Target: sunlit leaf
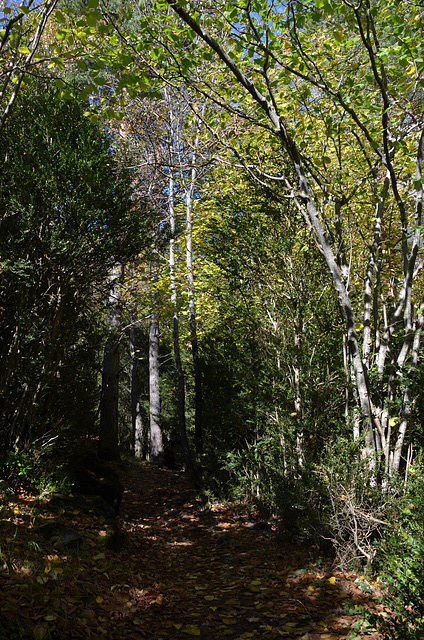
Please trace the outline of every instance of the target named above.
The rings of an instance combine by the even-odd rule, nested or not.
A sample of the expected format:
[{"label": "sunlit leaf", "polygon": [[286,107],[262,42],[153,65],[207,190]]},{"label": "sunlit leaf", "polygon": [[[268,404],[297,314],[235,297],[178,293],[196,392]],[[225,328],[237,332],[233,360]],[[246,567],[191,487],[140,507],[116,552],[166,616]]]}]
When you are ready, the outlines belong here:
[{"label": "sunlit leaf", "polygon": [[183,630],[183,632],[189,635],[196,636],[200,636],[201,634],[200,629],[197,627],[193,625],[186,625]]}]

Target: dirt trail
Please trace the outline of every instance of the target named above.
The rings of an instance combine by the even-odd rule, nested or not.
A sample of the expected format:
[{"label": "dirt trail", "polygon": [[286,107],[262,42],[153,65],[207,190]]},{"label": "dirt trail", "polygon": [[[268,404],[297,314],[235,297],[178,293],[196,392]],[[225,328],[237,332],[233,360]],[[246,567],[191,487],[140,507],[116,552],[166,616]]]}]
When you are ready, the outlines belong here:
[{"label": "dirt trail", "polygon": [[[301,550],[281,539],[274,530],[253,530],[248,528],[256,519],[242,514],[234,505],[212,504],[207,510],[183,474],[133,462],[122,464],[117,469],[126,488],[120,509],[119,524],[124,535],[119,552],[105,547],[112,526],[106,517],[72,507],[52,512],[47,501],[41,503],[26,493],[0,506],[0,640],[182,640],[191,636],[208,640],[241,639],[336,640],[343,638],[379,638],[353,629],[358,618],[346,612],[345,606],[368,604],[354,577],[331,571],[331,563],[308,551]],[[52,540],[46,541],[38,534],[40,525],[58,519],[81,534],[84,543],[79,549],[58,551]]]},{"label": "dirt trail", "polygon": [[[331,571],[331,561],[322,559],[282,541],[274,530],[252,530],[247,527],[255,521],[238,514],[228,505],[214,504],[207,510],[183,475],[145,465],[131,465],[121,474],[126,490],[121,507],[121,524],[127,533],[127,552],[138,554],[140,602],[135,601],[130,609],[134,616],[132,623],[139,627],[140,637],[152,639],[196,636],[209,640],[224,638],[280,638],[311,640],[332,640],[351,636],[356,618],[345,613],[347,603],[364,604],[363,594],[352,579]],[[360,633],[357,637],[378,637]]]}]

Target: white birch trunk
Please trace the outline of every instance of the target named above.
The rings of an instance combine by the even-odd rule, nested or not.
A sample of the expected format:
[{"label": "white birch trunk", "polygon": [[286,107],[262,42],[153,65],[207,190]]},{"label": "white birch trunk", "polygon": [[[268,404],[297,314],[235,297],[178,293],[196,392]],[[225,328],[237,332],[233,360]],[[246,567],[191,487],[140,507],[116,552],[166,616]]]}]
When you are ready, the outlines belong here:
[{"label": "white birch trunk", "polygon": [[[157,309],[156,295],[153,290],[150,295],[151,305],[151,310],[149,320],[149,410],[150,432],[150,461],[154,464],[161,466],[164,464],[164,447],[162,431],[160,420],[161,412],[160,379],[159,324]],[[151,272],[155,281],[157,267],[156,260],[153,259],[151,265]],[[152,253],[156,253],[155,247]]]}]

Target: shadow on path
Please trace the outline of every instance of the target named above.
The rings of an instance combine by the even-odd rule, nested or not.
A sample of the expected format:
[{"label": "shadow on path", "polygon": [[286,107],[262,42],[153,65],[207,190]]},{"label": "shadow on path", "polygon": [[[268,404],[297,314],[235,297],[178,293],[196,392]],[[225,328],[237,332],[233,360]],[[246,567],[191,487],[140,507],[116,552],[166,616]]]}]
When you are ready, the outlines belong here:
[{"label": "shadow on path", "polygon": [[[81,533],[85,544],[78,550],[59,552],[37,535],[37,526],[58,517],[43,503],[36,503],[31,496],[24,496],[0,507],[0,640],[27,638],[38,640],[154,640],[199,637],[205,640],[281,638],[305,640],[335,640],[352,637],[357,617],[346,613],[346,605],[371,605],[353,577],[331,572],[331,561],[301,550],[283,540],[272,530],[250,530],[245,525],[250,521],[234,505],[214,504],[207,510],[184,475],[145,464],[125,463],[117,469],[126,488],[121,505],[119,523],[123,533],[123,545],[120,551],[107,550],[104,543],[108,525],[102,517],[73,510],[60,513],[61,520]],[[378,639],[378,635],[358,632],[356,637]]]}]

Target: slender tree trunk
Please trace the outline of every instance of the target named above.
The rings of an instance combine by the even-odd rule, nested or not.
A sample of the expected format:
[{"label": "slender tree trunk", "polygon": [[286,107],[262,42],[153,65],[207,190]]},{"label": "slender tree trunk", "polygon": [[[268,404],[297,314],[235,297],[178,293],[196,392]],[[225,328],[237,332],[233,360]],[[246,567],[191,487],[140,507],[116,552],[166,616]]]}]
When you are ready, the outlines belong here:
[{"label": "slender tree trunk", "polygon": [[[301,368],[303,345],[302,347],[303,325],[303,320],[301,308],[301,303],[299,300],[296,311],[294,343],[296,356],[294,366],[294,402],[295,410],[297,415],[296,420],[297,424],[296,443],[297,462],[299,469],[303,469],[305,465],[304,444],[304,437],[303,420],[304,420],[301,383]],[[301,285],[301,290],[304,288]]]},{"label": "slender tree trunk", "polygon": [[161,466],[164,464],[164,451],[162,431],[160,423],[160,417],[161,403],[159,381],[160,370],[159,361],[159,323],[156,311],[154,305],[150,315],[149,332],[149,392],[150,414],[150,461],[154,464]]},{"label": "slender tree trunk", "polygon": [[160,333],[159,328],[159,320],[157,310],[157,295],[155,291],[155,282],[157,278],[157,249],[155,243],[152,250],[153,256],[151,264],[151,271],[153,282],[153,288],[150,295],[151,305],[151,309],[149,321],[149,404],[150,426],[150,461],[154,464],[161,466],[164,464],[164,449],[162,429],[160,424],[161,408],[160,383],[160,363],[159,340]]},{"label": "slender tree trunk", "polygon": [[111,305],[107,322],[109,331],[104,350],[102,384],[102,391],[100,409],[99,452],[100,457],[107,460],[116,460],[120,458],[119,447],[118,412],[119,380],[119,365],[120,361],[118,333],[120,318],[120,302],[119,279],[122,267],[118,266],[113,269],[110,279],[110,292],[109,301]]},{"label": "slender tree trunk", "polygon": [[[178,413],[180,433],[180,439],[185,462],[188,473],[192,476],[193,470],[193,465],[187,435],[185,408],[185,382],[183,369],[181,360],[179,336],[179,320],[177,304],[177,292],[175,276],[175,236],[176,228],[175,217],[174,196],[173,161],[171,161],[171,166],[169,176],[169,199],[168,206],[171,235],[170,243],[169,256],[171,296],[171,303],[173,310],[173,341],[174,355],[178,381]],[[173,159],[174,131],[174,126],[172,109],[170,109],[170,129],[169,150],[171,159]]]},{"label": "slender tree trunk", "polygon": [[[133,323],[130,329],[130,354],[131,358],[130,375],[131,406],[132,422],[133,451],[136,458],[146,459],[145,442],[145,430],[142,417],[140,402],[139,360],[139,348],[136,328]],[[134,322],[135,316],[132,319]]]},{"label": "slender tree trunk", "polygon": [[[198,345],[195,303],[195,291],[193,269],[193,252],[192,248],[193,226],[192,220],[193,208],[193,198],[197,174],[195,163],[197,158],[193,155],[192,162],[191,178],[188,191],[186,195],[186,258],[188,290],[188,306],[189,318],[190,340],[192,353],[195,393],[195,439],[196,455],[199,461],[203,453],[203,419],[202,415],[203,409],[202,376]],[[199,143],[199,131],[197,134],[194,148],[196,149]]]}]

